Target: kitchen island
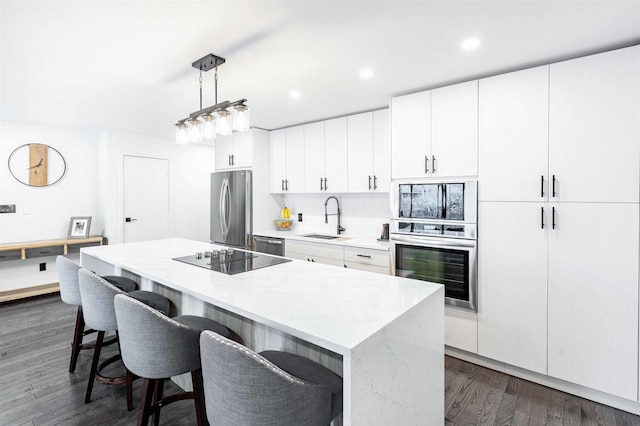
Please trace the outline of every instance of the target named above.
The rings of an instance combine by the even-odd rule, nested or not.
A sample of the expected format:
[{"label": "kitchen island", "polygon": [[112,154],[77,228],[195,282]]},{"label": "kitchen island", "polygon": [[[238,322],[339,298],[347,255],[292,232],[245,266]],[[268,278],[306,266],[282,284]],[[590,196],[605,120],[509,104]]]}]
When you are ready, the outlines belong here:
[{"label": "kitchen island", "polygon": [[444,297],[442,285],[295,260],[285,263],[231,275],[198,267],[171,259],[221,248],[217,245],[182,239],[162,240],[85,248],[81,252],[81,265],[101,274],[121,274],[136,279],[142,289],[158,291],[171,299],[180,313],[206,315],[219,321],[236,331],[250,348],[257,351],[269,349],[295,352],[318,361],[340,374],[344,380],[344,404],[342,422],[347,425],[435,425],[444,423]]}]

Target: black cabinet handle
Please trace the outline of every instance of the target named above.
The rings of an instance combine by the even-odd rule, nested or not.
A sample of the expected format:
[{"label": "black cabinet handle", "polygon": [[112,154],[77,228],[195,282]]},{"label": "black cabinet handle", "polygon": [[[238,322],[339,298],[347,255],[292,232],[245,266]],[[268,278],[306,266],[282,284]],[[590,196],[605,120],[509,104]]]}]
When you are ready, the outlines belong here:
[{"label": "black cabinet handle", "polygon": [[282,179],[281,182],[281,190],[284,191],[284,179]]},{"label": "black cabinet handle", "polygon": [[552,197],[555,197],[556,195],[556,188],[555,190],[556,184],[556,178],[554,174],[552,177]]},{"label": "black cabinet handle", "polygon": [[425,156],[425,173],[429,173],[429,165],[428,167],[429,161],[429,157],[427,156]]},{"label": "black cabinet handle", "polygon": [[541,179],[541,197],[544,197],[544,177],[542,174]]},{"label": "black cabinet handle", "polygon": [[555,220],[555,207],[552,207],[552,229],[555,229],[556,225]]},{"label": "black cabinet handle", "polygon": [[357,254],[357,257],[366,258],[371,259],[371,255]]},{"label": "black cabinet handle", "polygon": [[285,179],[285,191],[288,191],[288,179]]},{"label": "black cabinet handle", "polygon": [[322,192],[323,188],[323,179],[321,176],[320,181],[320,189]]},{"label": "black cabinet handle", "polygon": [[544,229],[544,207],[541,207],[541,229]]},{"label": "black cabinet handle", "polygon": [[369,182],[368,187],[370,191],[372,188],[372,178],[369,174],[368,179]]},{"label": "black cabinet handle", "polygon": [[324,178],[324,190],[326,191],[328,189],[327,184],[327,178]]},{"label": "black cabinet handle", "polygon": [[373,181],[374,179],[374,185],[373,187],[375,191],[377,188],[377,178],[374,174]]}]

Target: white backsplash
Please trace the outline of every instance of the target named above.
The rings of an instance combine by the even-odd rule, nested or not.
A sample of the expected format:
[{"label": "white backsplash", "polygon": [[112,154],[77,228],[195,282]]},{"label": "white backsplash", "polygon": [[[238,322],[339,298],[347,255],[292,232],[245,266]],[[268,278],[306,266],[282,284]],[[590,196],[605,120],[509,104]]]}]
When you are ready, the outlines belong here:
[{"label": "white backsplash", "polygon": [[[328,224],[325,223],[325,202],[329,196],[335,195],[340,202],[341,216],[341,224],[345,229],[344,234],[365,237],[380,237],[383,223],[388,223],[391,216],[389,193],[355,194],[328,194],[285,194],[284,200],[291,213],[291,219],[294,220],[293,230],[299,232],[314,232],[330,234],[336,234],[337,224],[337,216],[333,215],[328,216]],[[332,198],[327,207],[328,214],[333,214],[337,212],[336,202]],[[303,221],[298,223],[298,213],[303,213]]]}]

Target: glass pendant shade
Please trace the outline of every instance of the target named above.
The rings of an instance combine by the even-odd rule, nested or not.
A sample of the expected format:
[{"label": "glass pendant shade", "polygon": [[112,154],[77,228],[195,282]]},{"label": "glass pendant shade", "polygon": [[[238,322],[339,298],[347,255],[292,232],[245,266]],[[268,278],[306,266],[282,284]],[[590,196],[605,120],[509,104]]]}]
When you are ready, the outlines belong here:
[{"label": "glass pendant shade", "polygon": [[189,142],[197,142],[201,141],[201,135],[200,124],[199,120],[195,119],[192,119],[188,120],[189,124]]},{"label": "glass pendant shade", "polygon": [[215,118],[212,114],[208,113],[202,116],[203,122],[201,126],[202,128],[202,139],[214,139],[216,135],[216,122]]},{"label": "glass pendant shade", "polygon": [[232,109],[233,115],[233,131],[245,131],[249,130],[249,108],[242,104],[241,105],[237,105]]},{"label": "glass pendant shade", "polygon": [[189,143],[187,131],[188,127],[184,122],[179,122],[181,123],[176,124],[176,144],[181,145],[186,145]]},{"label": "glass pendant shade", "polygon": [[223,135],[228,135],[232,134],[232,117],[230,113],[225,109],[218,111],[217,123],[216,130],[218,134]]}]

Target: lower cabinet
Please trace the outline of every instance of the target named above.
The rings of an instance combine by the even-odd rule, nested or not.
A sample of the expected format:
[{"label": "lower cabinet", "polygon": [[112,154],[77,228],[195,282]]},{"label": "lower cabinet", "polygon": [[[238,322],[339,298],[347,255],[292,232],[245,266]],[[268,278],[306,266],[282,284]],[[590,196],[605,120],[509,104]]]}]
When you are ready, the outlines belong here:
[{"label": "lower cabinet", "polygon": [[502,362],[634,401],[638,399],[639,310],[638,306],[639,208],[638,203],[561,203],[479,202],[479,265],[478,354]]},{"label": "lower cabinet", "polygon": [[285,246],[285,255],[291,258],[343,267],[385,274],[390,274],[390,260],[388,251],[339,245],[305,242],[287,239]]}]

